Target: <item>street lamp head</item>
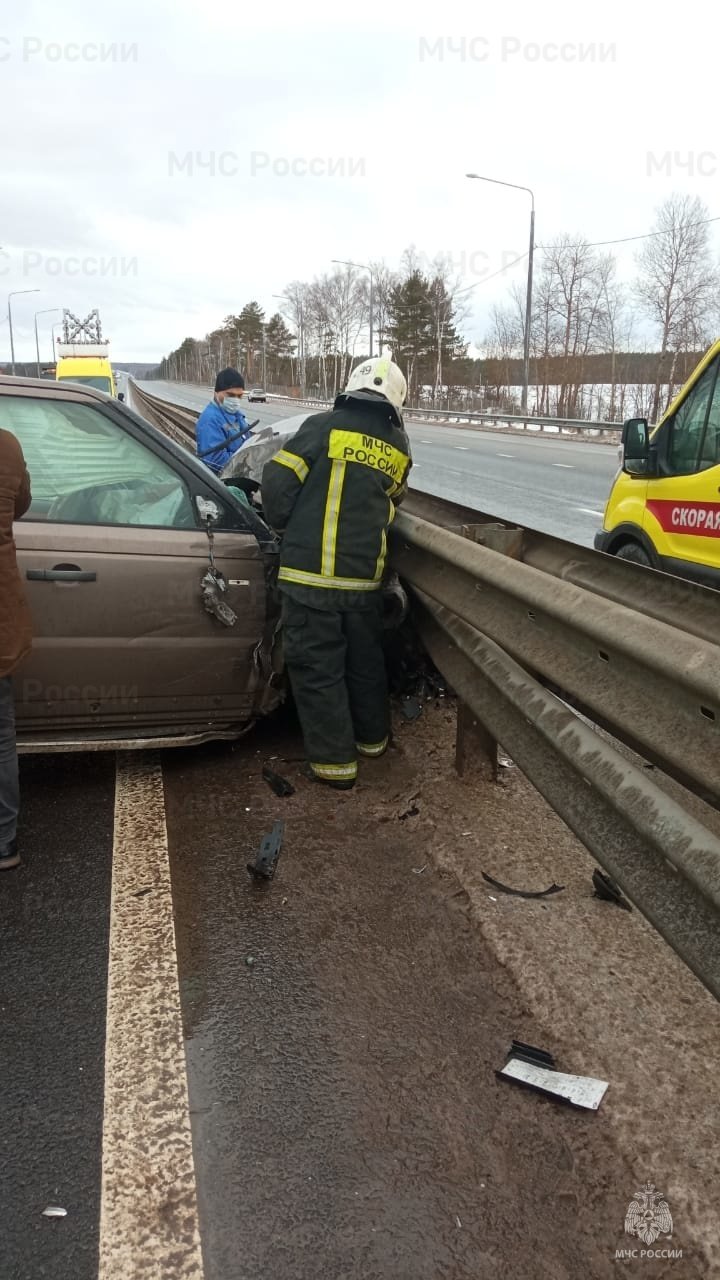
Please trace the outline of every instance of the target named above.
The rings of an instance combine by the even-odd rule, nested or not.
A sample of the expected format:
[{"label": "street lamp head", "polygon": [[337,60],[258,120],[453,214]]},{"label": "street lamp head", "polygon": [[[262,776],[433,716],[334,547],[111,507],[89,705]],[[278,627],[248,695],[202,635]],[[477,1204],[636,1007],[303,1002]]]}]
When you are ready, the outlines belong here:
[{"label": "street lamp head", "polygon": [[351,260],[344,260],[332,259],[331,262],[340,265],[347,265],[370,271],[372,274],[372,269],[368,264],[364,264]]}]

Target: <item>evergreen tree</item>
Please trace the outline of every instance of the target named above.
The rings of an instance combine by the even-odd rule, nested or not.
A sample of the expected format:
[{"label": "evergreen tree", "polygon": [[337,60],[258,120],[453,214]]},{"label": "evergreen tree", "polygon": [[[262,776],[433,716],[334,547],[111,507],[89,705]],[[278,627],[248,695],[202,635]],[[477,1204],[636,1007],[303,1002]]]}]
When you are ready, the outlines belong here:
[{"label": "evergreen tree", "polygon": [[283,360],[288,362],[287,370],[288,374],[286,381],[291,382],[292,378],[290,367],[295,348],[296,340],[282,316],[276,312],[269,320],[265,328],[265,348],[268,373],[266,375],[269,381],[283,382],[282,374]]},{"label": "evergreen tree", "polygon": [[230,349],[237,352],[236,360],[238,369],[251,380],[255,377],[258,358],[262,350],[264,319],[264,312],[257,302],[251,301],[243,307],[240,313],[228,315],[223,322],[223,327],[231,339]]},{"label": "evergreen tree", "polygon": [[387,336],[393,351],[393,358],[405,372],[410,395],[414,395],[422,368],[427,365],[429,357],[433,349],[433,315],[429,292],[429,282],[418,269],[414,269],[407,278],[391,289],[387,305]]}]

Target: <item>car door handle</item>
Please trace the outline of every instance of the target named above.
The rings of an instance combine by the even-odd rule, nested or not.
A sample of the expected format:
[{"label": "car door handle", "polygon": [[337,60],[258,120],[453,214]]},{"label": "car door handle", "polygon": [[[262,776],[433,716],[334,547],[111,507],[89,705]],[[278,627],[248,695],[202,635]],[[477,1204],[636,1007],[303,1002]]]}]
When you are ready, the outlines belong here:
[{"label": "car door handle", "polygon": [[34,570],[29,568],[26,572],[26,578],[31,581],[85,582],[96,581],[96,573],[92,571],[83,571],[77,566],[60,566],[50,569]]}]

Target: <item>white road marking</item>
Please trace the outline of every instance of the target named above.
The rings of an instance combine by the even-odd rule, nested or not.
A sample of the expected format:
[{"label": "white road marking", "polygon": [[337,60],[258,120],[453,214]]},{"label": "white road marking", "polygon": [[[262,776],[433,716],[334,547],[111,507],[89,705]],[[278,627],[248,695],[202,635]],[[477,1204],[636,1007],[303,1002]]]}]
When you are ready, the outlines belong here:
[{"label": "white road marking", "polygon": [[162,774],[156,756],[119,755],[117,765],[107,1006],[99,1280],[202,1280],[203,1275],[176,956]]},{"label": "white road marking", "polygon": [[564,469],[575,469],[575,467],[570,464],[566,464],[552,463],[553,466]]},{"label": "white road marking", "polygon": [[459,446],[453,446],[454,449],[458,451],[469,451],[469,447]]},{"label": "white road marking", "polygon": [[605,512],[597,510],[579,507],[574,508],[579,512],[599,517],[603,516]]},{"label": "white road marking", "polygon": [[504,458],[512,459],[516,457],[516,455],[511,455],[504,453],[497,453],[497,455],[496,456]]},{"label": "white road marking", "polygon": [[426,445],[431,445],[435,442],[426,440],[421,440],[420,443]]}]

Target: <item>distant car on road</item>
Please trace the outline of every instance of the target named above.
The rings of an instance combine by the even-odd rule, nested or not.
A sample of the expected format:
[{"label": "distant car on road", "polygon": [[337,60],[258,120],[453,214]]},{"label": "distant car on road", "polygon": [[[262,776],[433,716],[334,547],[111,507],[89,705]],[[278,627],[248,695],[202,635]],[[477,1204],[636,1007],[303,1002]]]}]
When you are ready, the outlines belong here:
[{"label": "distant car on road", "polygon": [[267,394],[264,389],[256,387],[250,390],[248,394],[248,402],[252,403],[257,401],[262,402],[267,402]]},{"label": "distant car on road", "polygon": [[[25,517],[15,525],[18,564],[33,616],[34,649],[18,670],[15,685],[18,738],[22,748],[35,750],[181,744],[234,735],[283,700],[283,685],[275,641],[279,612],[275,588],[279,544],[256,510],[244,502],[192,454],[113,397],[77,383],[0,376],[0,425],[19,439],[30,471],[33,501]],[[211,531],[214,562],[221,575],[219,584],[211,569]]]}]

